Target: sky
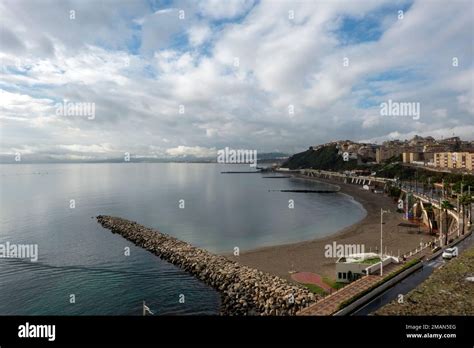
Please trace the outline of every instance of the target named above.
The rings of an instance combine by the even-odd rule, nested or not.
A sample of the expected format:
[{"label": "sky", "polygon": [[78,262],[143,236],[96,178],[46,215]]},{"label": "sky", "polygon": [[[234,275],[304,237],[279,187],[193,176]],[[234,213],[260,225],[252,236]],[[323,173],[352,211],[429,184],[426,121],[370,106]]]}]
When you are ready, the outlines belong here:
[{"label": "sky", "polygon": [[[385,140],[412,138],[415,134],[437,138],[455,136],[474,141],[474,2],[470,0],[304,1],[205,0],[200,1],[50,0],[0,0],[0,156],[13,156],[19,153],[26,158],[83,159],[115,158],[126,153],[139,157],[214,156],[217,150],[224,148],[293,153],[321,143],[341,139],[379,143]],[[420,116],[381,114],[381,104],[390,101],[397,103],[418,103]]]}]

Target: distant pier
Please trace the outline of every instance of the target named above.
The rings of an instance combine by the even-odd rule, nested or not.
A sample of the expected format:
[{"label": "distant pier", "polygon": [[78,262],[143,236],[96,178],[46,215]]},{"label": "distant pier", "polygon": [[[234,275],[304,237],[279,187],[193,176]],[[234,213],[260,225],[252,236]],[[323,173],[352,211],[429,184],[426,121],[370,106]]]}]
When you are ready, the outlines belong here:
[{"label": "distant pier", "polygon": [[302,190],[294,189],[289,189],[273,190],[269,190],[269,192],[285,192],[304,193],[336,193],[340,191],[340,187],[337,187],[333,189],[320,189],[316,190],[300,189]]},{"label": "distant pier", "polygon": [[292,178],[292,176],[265,176],[261,178],[270,179],[277,179],[288,178]]},{"label": "distant pier", "polygon": [[261,173],[261,171],[222,171],[219,173],[224,174],[250,174]]}]

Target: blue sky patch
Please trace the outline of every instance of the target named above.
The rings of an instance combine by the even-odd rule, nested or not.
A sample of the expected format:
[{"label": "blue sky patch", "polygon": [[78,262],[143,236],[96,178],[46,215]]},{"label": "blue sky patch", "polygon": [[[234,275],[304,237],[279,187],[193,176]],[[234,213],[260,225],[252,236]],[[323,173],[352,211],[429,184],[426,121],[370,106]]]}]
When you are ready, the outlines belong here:
[{"label": "blue sky patch", "polygon": [[408,11],[412,4],[411,2],[405,4],[385,6],[370,13],[367,13],[362,16],[345,16],[340,18],[341,24],[339,28],[334,32],[339,40],[341,46],[351,45],[369,42],[378,41],[384,32],[383,23],[387,17],[392,17],[393,22],[394,21],[398,20],[398,11],[401,10],[405,13]]}]

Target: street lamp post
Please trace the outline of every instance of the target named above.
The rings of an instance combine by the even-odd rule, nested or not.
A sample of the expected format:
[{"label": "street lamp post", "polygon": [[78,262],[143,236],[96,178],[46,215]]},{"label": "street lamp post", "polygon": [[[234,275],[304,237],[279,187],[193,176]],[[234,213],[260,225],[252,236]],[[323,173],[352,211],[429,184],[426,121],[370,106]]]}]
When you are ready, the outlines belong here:
[{"label": "street lamp post", "polygon": [[[472,223],[472,203],[470,203],[469,208],[470,208],[469,211],[469,225],[473,224]],[[471,200],[472,198],[471,193],[471,189],[470,191],[471,186],[468,186],[468,196],[471,202],[472,202]]]},{"label": "street lamp post", "polygon": [[416,169],[415,176],[415,192],[418,193],[418,188],[417,175],[418,169]]},{"label": "street lamp post", "polygon": [[380,272],[380,276],[383,276],[383,214],[386,213],[390,213],[390,211],[388,210],[383,210],[383,208],[381,208],[380,223],[380,257],[381,261]]}]

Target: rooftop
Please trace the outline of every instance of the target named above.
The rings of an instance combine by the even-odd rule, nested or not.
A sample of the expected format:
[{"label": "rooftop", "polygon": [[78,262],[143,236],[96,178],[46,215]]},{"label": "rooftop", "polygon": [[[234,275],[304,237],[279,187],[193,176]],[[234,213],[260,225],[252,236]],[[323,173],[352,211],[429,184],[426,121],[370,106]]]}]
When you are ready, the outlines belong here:
[{"label": "rooftop", "polygon": [[355,263],[374,264],[380,262],[380,258],[379,254],[373,253],[361,253],[357,254],[352,254],[344,257],[340,257],[337,261],[337,263]]}]

